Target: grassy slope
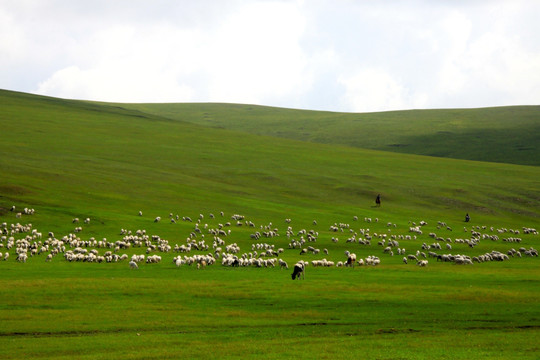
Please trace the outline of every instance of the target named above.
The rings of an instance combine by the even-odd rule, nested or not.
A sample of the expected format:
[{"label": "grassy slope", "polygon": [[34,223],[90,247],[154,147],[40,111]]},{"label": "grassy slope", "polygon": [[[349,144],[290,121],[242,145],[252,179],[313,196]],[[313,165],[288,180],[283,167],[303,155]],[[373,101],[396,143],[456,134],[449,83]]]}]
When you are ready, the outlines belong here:
[{"label": "grassy slope", "polygon": [[[153,223],[154,216],[166,217],[169,212],[196,217],[202,212],[211,226],[241,212],[259,226],[272,222],[283,235],[272,242],[286,248],[284,217],[292,218],[294,230],[315,228],[321,235],[315,246],[329,248],[328,260],[342,260],[345,248],[357,252],[359,256],[382,255],[381,247],[345,244],[347,233],[339,233],[340,242],[334,245],[327,227],[335,222],[349,222],[354,229],[369,227],[376,233],[388,232],[386,221],[397,223],[392,233],[408,235],[408,220],[430,222],[420,239],[402,244],[414,253],[421,243],[434,241],[426,235],[433,230],[443,236],[464,237],[462,217],[466,210],[473,215],[473,224],[513,227],[537,226],[540,215],[540,168],[534,167],[464,161],[398,154],[256,136],[166,119],[119,107],[1,92],[0,121],[4,135],[0,144],[0,222],[30,222],[42,232],[54,231],[58,237],[73,231],[72,216],[93,218],[80,236],[119,240],[118,229],[144,229],[180,245],[193,229],[193,223]],[[174,254],[166,254],[159,265],[141,265],[140,272],[129,271],[126,264],[69,264],[56,257],[50,265],[40,255],[23,265],[12,260],[1,263],[0,298],[0,357],[5,358],[118,358],[234,358],[337,357],[403,358],[407,359],[534,358],[540,349],[530,339],[538,335],[540,289],[537,259],[520,259],[465,268],[430,261],[429,269],[401,265],[399,257],[382,257],[383,267],[358,269],[309,269],[307,281],[292,283],[288,272],[277,269],[230,269],[217,266],[201,271],[187,267],[178,269],[170,262]],[[474,249],[455,244],[453,251],[475,255],[496,249],[502,251],[517,244],[486,241]],[[252,228],[233,228],[227,243],[237,242],[245,252],[250,250]],[[7,209],[12,205],[36,208],[36,214],[18,219]],[[379,217],[380,223],[351,222],[353,215]],[[291,263],[299,258],[298,251],[286,250],[282,257]],[[524,236],[523,246],[538,246],[538,236]],[[436,229],[436,220],[448,221],[454,232]],[[226,211],[225,219],[208,220],[208,212]],[[375,193],[383,193],[383,207],[372,208]],[[129,253],[141,253],[143,249],[131,249]]]},{"label": "grassy slope", "polygon": [[374,210],[371,206],[376,193],[382,193],[391,219],[409,220],[413,215],[422,216],[427,208],[432,215],[461,219],[464,212],[501,218],[537,219],[539,215],[540,185],[539,168],[413,156],[255,136],[158,118],[114,107],[44,98],[21,98],[19,94],[4,93],[1,120],[6,135],[0,146],[3,154],[0,165],[6,172],[0,181],[5,209],[12,202],[24,202],[66,212],[68,216],[108,211],[150,209],[158,213],[183,208],[189,211],[209,210],[234,212],[237,208],[283,216],[290,212],[300,212],[311,218],[319,212],[371,215]]},{"label": "grassy slope", "polygon": [[121,104],[120,106],[137,109],[173,119],[179,119],[211,127],[218,127],[242,131],[255,134],[380,150],[442,157],[540,166],[540,106],[521,106],[474,109],[417,110],[371,113],[342,113],[285,109],[248,105],[224,104]]}]

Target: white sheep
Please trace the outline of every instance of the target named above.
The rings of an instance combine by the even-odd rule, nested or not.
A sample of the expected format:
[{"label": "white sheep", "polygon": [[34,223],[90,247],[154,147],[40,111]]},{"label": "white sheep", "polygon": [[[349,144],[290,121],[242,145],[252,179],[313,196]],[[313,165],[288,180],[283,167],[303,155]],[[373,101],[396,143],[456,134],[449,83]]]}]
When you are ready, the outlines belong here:
[{"label": "white sheep", "polygon": [[380,259],[376,256],[370,255],[372,256],[368,256],[365,260],[365,264],[367,265],[376,266],[380,264]]},{"label": "white sheep", "polygon": [[18,262],[22,262],[26,263],[27,259],[28,258],[26,253],[24,252],[23,252],[19,254],[18,255],[16,259]]},{"label": "white sheep", "polygon": [[157,263],[161,262],[161,256],[157,255],[150,255],[152,256],[148,256],[146,260],[146,263]]},{"label": "white sheep", "polygon": [[130,268],[133,269],[138,269],[138,266],[136,262],[132,260],[129,263]]}]

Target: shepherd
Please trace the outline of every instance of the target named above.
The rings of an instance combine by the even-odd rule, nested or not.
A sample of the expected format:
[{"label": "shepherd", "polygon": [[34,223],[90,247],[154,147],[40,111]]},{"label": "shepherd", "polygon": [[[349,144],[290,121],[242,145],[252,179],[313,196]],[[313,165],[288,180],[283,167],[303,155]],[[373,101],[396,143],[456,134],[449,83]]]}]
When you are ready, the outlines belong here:
[{"label": "shepherd", "polygon": [[467,213],[465,217],[465,222],[469,222],[470,221],[470,217],[468,213]]},{"label": "shepherd", "polygon": [[375,201],[376,202],[376,206],[379,207],[381,206],[381,201],[380,194],[378,194]]}]

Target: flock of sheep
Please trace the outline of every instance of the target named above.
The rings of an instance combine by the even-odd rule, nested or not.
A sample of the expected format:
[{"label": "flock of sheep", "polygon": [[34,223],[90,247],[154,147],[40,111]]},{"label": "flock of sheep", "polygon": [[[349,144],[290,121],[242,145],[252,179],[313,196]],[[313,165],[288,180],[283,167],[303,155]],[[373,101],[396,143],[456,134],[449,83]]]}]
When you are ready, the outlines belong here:
[{"label": "flock of sheep", "polygon": [[[0,227],[0,260],[9,261],[11,252],[17,262],[25,263],[31,258],[43,257],[48,263],[58,258],[68,262],[106,263],[127,262],[132,269],[138,269],[141,263],[152,264],[160,263],[170,253],[174,254],[171,262],[176,266],[194,266],[200,269],[217,264],[227,267],[290,268],[284,258],[299,257],[293,266],[292,279],[305,278],[305,267],[337,267],[378,266],[384,257],[402,256],[402,264],[415,264],[420,267],[427,267],[430,261],[449,262],[458,265],[469,265],[491,261],[504,261],[518,257],[538,257],[538,251],[530,246],[509,247],[505,252],[494,250],[473,255],[450,253],[452,246],[473,249],[483,242],[521,244],[521,235],[530,237],[539,235],[535,228],[524,227],[518,230],[483,226],[463,227],[463,237],[452,237],[452,228],[443,222],[437,222],[436,232],[444,232],[444,237],[433,232],[423,235],[428,222],[409,222],[409,226],[400,235],[396,224],[388,223],[384,225],[378,219],[364,218],[365,226],[361,227],[358,217],[353,217],[354,227],[347,223],[335,223],[318,230],[317,220],[312,222],[313,229],[293,230],[291,218],[284,219],[286,228],[283,232],[271,223],[258,226],[243,215],[233,214],[228,221],[219,222],[218,218],[212,214],[207,215],[212,220],[206,223],[202,214],[194,221],[191,217],[169,214],[169,222],[183,221],[191,224],[191,230],[183,242],[173,244],[157,235],[148,235],[146,230],[120,230],[118,239],[110,241],[105,238],[98,240],[92,237],[84,239],[80,235],[85,232],[77,217],[70,221],[77,225],[71,233],[58,237],[51,231],[45,235],[33,227],[31,223],[24,224],[3,222]],[[235,242],[227,241],[239,226],[250,229],[249,239],[245,231],[241,232],[250,246],[244,250]],[[33,215],[36,210],[26,208],[21,212],[16,212],[15,219]],[[363,249],[370,249],[371,254],[363,258],[357,257],[356,252],[367,252]],[[327,247],[335,249],[342,243],[340,254],[331,254]],[[372,231],[367,227],[372,223],[377,223],[378,232]],[[420,244],[420,237],[433,240]],[[163,220],[159,216],[152,219],[156,223]],[[90,218],[84,218],[85,226],[90,224]],[[220,212],[219,217],[226,220],[225,214]],[[328,246],[321,250],[318,245]],[[15,213],[15,205],[10,210]]]}]

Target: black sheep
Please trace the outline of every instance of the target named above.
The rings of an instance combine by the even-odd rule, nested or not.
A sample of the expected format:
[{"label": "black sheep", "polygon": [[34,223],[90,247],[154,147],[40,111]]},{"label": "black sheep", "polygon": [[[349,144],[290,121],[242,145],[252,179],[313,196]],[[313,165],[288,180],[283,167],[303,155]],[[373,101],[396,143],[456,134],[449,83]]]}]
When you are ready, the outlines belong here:
[{"label": "black sheep", "polygon": [[302,276],[303,279],[305,279],[304,264],[301,262],[299,262],[295,264],[294,269],[292,275],[291,275],[293,280],[298,279]]}]

